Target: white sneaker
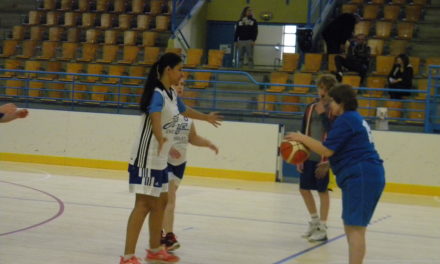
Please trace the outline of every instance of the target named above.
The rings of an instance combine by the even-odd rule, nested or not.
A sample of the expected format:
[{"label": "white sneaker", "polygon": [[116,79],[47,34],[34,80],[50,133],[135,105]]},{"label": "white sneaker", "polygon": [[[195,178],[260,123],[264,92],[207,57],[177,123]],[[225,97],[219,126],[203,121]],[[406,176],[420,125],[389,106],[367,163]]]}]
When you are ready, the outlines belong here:
[{"label": "white sneaker", "polygon": [[326,241],[327,239],[327,226],[324,224],[322,224],[320,223],[308,239],[310,243],[311,242],[315,242]]},{"label": "white sneaker", "polygon": [[309,222],[308,230],[301,236],[304,238],[309,238],[315,231],[318,227],[319,225],[319,221],[315,221],[313,220]]}]

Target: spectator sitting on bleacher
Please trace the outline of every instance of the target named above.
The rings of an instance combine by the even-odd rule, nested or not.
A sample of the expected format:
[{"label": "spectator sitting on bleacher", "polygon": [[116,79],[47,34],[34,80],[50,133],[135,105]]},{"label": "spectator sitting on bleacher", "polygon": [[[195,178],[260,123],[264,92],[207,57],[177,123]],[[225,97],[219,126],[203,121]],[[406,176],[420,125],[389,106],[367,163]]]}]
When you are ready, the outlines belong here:
[{"label": "spectator sitting on bleacher", "polygon": [[357,72],[361,78],[361,83],[362,83],[368,71],[369,64],[370,60],[370,47],[367,45],[366,36],[365,34],[358,34],[350,43],[348,47],[346,56],[339,55],[335,56],[336,76],[338,81],[342,81],[343,73],[344,70]]},{"label": "spectator sitting on bleacher", "polygon": [[[412,89],[413,69],[412,65],[409,62],[408,56],[404,54],[401,54],[396,57],[395,63],[388,77],[388,87],[395,89]],[[394,91],[389,93],[391,99],[402,99],[403,96],[409,96],[411,92],[402,92]]]}]

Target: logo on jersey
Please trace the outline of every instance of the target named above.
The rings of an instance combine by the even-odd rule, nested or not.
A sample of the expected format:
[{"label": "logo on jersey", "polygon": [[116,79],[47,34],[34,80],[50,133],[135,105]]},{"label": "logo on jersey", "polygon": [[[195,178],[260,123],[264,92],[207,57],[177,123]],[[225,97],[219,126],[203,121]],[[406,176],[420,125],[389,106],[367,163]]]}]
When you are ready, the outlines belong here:
[{"label": "logo on jersey", "polygon": [[171,128],[174,128],[178,122],[179,118],[179,115],[175,115],[170,122],[166,123],[163,125],[163,129],[167,130]]},{"label": "logo on jersey", "polygon": [[178,126],[177,126],[175,134],[179,134],[182,131],[188,131],[190,129],[189,124],[190,123],[187,122],[183,123],[178,124]]}]

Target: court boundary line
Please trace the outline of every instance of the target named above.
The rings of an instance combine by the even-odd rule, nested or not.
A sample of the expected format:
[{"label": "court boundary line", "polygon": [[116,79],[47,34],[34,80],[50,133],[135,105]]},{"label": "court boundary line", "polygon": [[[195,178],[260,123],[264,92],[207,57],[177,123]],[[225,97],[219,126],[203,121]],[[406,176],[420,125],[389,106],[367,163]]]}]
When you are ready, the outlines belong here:
[{"label": "court boundary line", "polygon": [[31,187],[21,184],[0,180],[0,183],[4,183],[17,186],[28,189],[32,190],[45,194],[45,195],[50,197],[55,200],[58,204],[58,211],[56,214],[49,218],[43,221],[33,225],[15,230],[4,233],[0,233],[0,236],[4,236],[9,235],[20,232],[29,230],[41,226],[50,222],[61,216],[64,212],[64,204],[62,200],[55,196],[47,192]]}]

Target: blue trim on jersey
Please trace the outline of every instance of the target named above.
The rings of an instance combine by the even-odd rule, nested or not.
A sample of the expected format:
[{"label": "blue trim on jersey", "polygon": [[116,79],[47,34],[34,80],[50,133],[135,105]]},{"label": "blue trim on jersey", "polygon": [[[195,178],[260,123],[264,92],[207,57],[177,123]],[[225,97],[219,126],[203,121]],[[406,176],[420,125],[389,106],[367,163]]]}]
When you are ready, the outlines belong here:
[{"label": "blue trim on jersey", "polygon": [[164,104],[164,99],[161,93],[157,91],[154,91],[149,108],[149,111],[148,111],[150,114],[156,112],[162,112],[162,111]]},{"label": "blue trim on jersey", "polygon": [[179,111],[179,113],[184,113],[186,110],[186,106],[181,98],[177,97],[177,104]]}]

